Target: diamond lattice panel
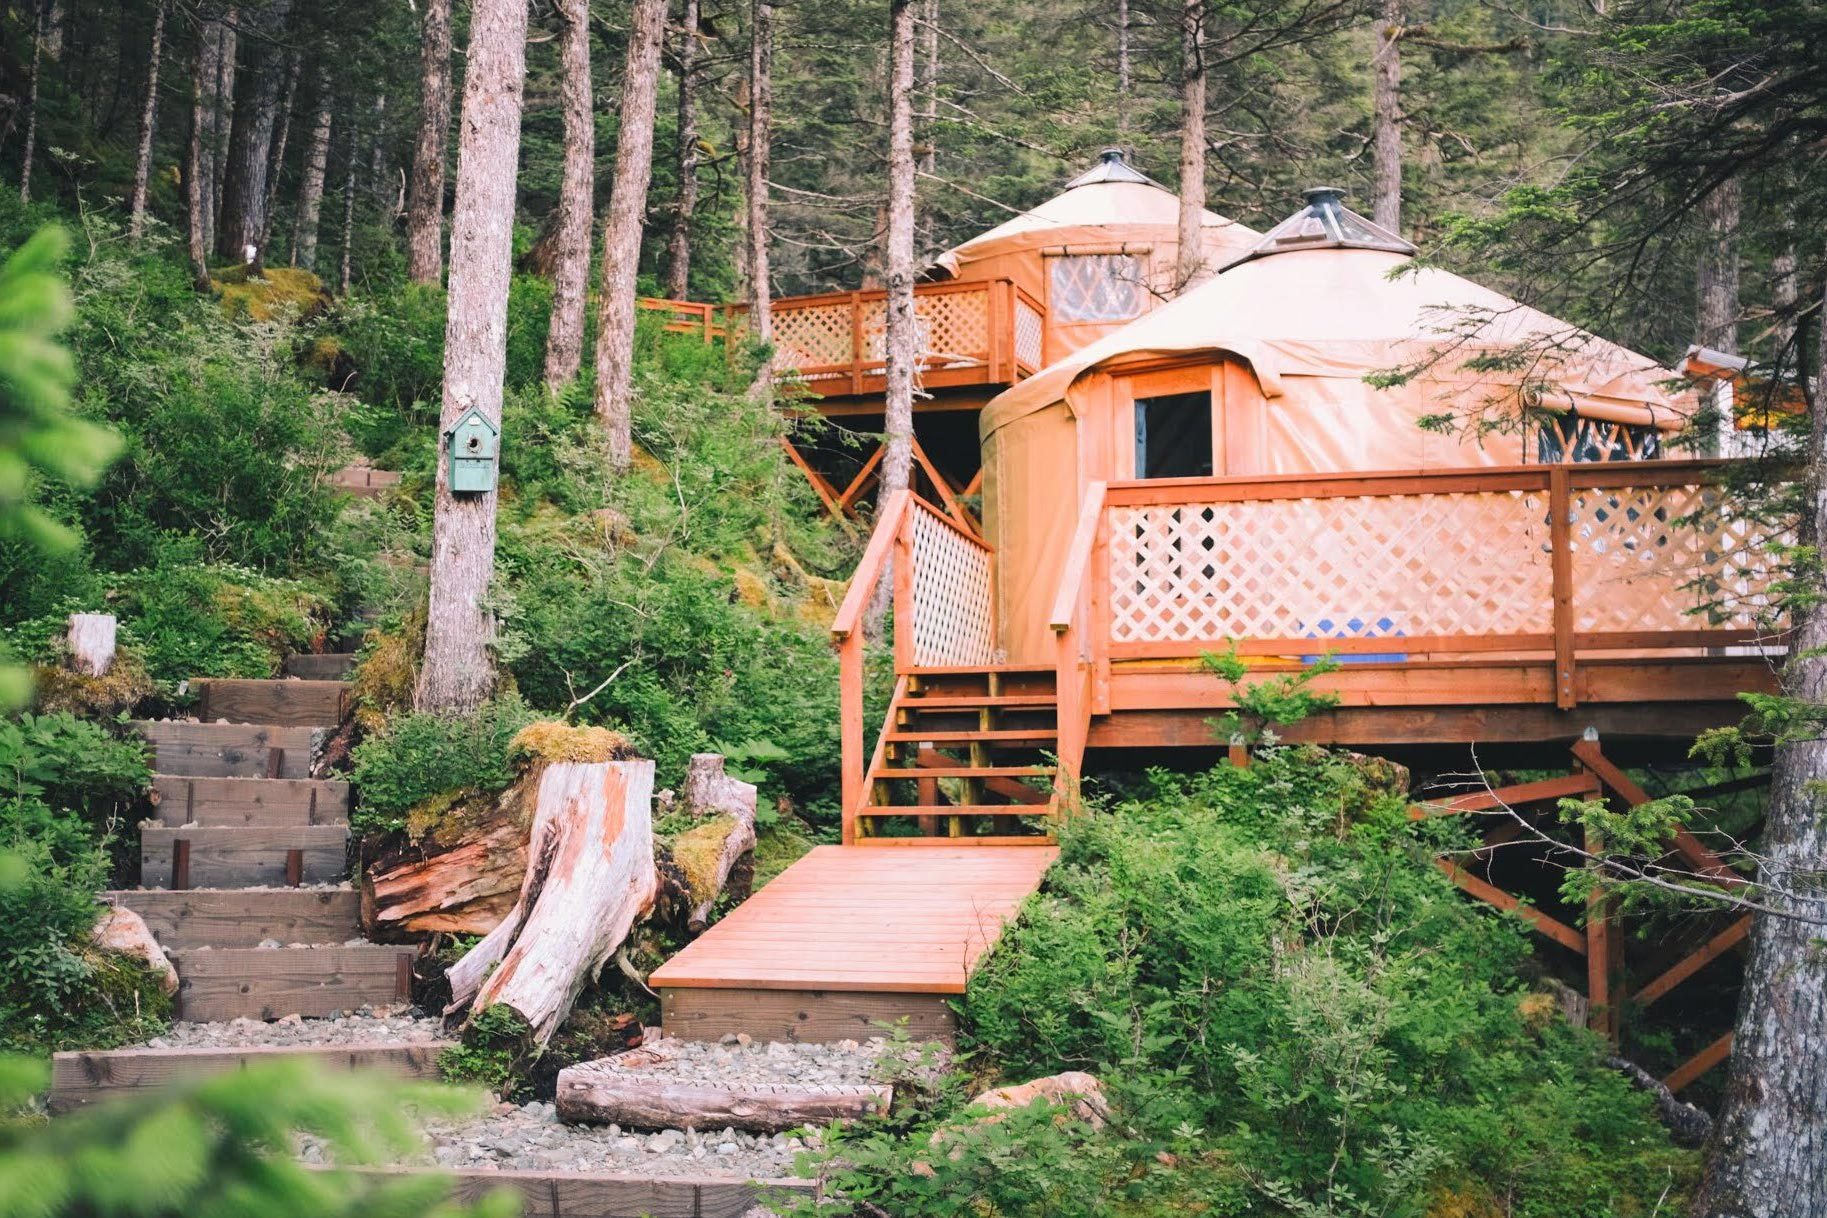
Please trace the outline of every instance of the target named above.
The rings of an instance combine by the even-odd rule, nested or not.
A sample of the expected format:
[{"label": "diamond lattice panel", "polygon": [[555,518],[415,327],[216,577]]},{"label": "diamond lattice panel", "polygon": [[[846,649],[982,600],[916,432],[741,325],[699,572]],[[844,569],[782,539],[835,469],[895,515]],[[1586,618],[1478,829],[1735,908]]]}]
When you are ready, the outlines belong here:
[{"label": "diamond lattice panel", "polygon": [[849,365],[853,359],[851,310],[848,301],[798,308],[776,310],[772,318],[773,340],[778,353],[778,365],[784,369],[809,369],[833,365]]},{"label": "diamond lattice panel", "polygon": [[1040,312],[1018,296],[1015,305],[1015,350],[1018,361],[1034,369],[1041,368],[1043,344],[1043,322]]},{"label": "diamond lattice panel", "polygon": [[1684,486],[1575,490],[1570,515],[1576,629],[1583,632],[1758,628],[1770,624],[1773,610],[1767,590],[1777,567],[1768,552],[1768,539],[1761,523],[1734,514],[1716,487]]},{"label": "diamond lattice panel", "polygon": [[1110,607],[1112,642],[1214,644],[1230,639],[1489,635],[1550,630],[1551,576],[1545,497],[1519,492],[1227,502],[1111,508]]},{"label": "diamond lattice panel", "polygon": [[994,643],[991,611],[990,554],[917,503],[911,514],[913,573],[913,659],[916,666],[966,666],[993,663]]}]

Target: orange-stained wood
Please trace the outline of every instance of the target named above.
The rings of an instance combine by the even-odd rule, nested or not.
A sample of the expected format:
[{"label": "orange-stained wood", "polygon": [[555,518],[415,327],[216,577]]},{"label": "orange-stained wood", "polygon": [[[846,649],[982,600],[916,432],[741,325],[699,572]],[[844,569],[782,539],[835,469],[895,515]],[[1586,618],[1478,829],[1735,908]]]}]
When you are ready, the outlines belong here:
[{"label": "orange-stained wood", "polygon": [[[1650,802],[1651,797],[1603,754],[1597,741],[1582,739],[1572,746],[1572,752],[1594,771],[1603,782],[1633,807]],[[1747,882],[1684,827],[1676,831],[1672,841],[1675,850],[1697,870],[1707,877],[1728,887],[1742,886]]]},{"label": "orange-stained wood", "polygon": [[1435,862],[1452,882],[1467,893],[1500,909],[1517,913],[1530,922],[1535,930],[1579,954],[1586,955],[1587,941],[1579,931],[1526,904],[1511,894],[1473,875],[1443,857]]},{"label": "orange-stained wood", "polygon": [[925,844],[924,850],[890,850],[877,845],[815,848],[652,974],[648,980],[654,988],[717,988],[953,994],[962,992],[971,972],[1058,854],[1052,846],[1001,846],[984,839],[912,839],[878,839],[882,845],[904,841]]},{"label": "orange-stained wood", "polygon": [[1707,964],[1742,943],[1748,935],[1751,924],[1751,915],[1745,915],[1711,938],[1699,949],[1683,959],[1643,986],[1630,999],[1637,1007],[1646,1007],[1664,996]]},{"label": "orange-stained wood", "polygon": [[1432,816],[1482,811],[1593,793],[1598,790],[1598,784],[1590,773],[1572,775],[1534,781],[1438,800],[1429,800],[1410,806],[1409,813],[1411,819],[1421,819]]},{"label": "orange-stained wood", "polygon": [[1728,1032],[1671,1072],[1663,1081],[1674,1092],[1678,1092],[1722,1062],[1730,1055],[1733,1043],[1733,1034]]}]

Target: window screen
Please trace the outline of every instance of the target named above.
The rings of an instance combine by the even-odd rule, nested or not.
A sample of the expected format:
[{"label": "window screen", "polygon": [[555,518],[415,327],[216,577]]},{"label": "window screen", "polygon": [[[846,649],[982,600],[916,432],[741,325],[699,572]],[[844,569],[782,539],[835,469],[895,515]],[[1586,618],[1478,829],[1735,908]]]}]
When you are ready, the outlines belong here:
[{"label": "window screen", "polygon": [[1135,475],[1140,478],[1208,477],[1213,474],[1212,417],[1210,391],[1200,391],[1135,399]]},{"label": "window screen", "polygon": [[1128,320],[1140,314],[1143,307],[1142,267],[1138,256],[1126,254],[1061,255],[1050,259],[1051,280],[1049,309],[1054,320],[1062,322],[1091,322]]}]

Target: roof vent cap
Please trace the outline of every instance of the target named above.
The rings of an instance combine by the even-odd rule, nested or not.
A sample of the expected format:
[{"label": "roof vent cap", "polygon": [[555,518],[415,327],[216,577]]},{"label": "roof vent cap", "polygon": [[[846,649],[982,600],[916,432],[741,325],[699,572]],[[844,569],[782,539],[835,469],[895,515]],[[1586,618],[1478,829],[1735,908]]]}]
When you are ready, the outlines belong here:
[{"label": "roof vent cap", "polygon": [[1068,183],[1065,189],[1105,182],[1127,182],[1160,185],[1129,164],[1126,150],[1120,147],[1112,146],[1100,150],[1096,163]]},{"label": "roof vent cap", "polygon": [[1417,247],[1343,205],[1345,190],[1329,186],[1317,186],[1304,189],[1304,206],[1273,228],[1254,246],[1225,268],[1278,253],[1317,248],[1358,248],[1413,255]]}]

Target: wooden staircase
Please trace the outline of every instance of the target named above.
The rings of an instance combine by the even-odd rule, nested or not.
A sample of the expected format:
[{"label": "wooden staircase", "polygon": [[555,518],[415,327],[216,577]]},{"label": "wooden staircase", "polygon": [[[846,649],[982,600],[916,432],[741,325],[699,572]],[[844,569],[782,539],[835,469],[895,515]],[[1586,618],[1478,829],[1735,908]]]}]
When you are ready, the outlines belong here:
[{"label": "wooden staircase", "polygon": [[867,802],[856,811],[860,845],[1048,845],[1052,840],[1051,825],[1060,808],[1057,793],[1058,706],[1052,667],[994,665],[975,667],[938,667],[909,670],[898,682],[867,778]]}]

